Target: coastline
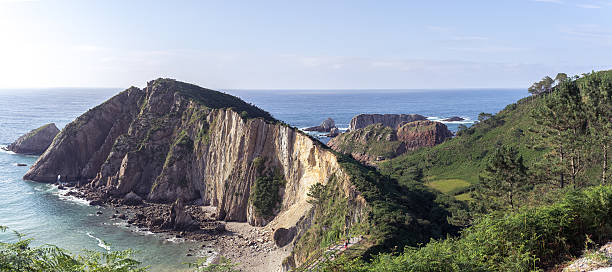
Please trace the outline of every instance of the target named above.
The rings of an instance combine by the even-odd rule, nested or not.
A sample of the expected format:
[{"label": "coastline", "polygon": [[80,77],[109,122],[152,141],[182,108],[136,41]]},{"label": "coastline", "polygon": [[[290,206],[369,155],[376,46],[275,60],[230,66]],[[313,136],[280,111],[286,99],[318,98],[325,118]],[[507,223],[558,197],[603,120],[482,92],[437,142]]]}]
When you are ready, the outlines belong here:
[{"label": "coastline", "polygon": [[[59,189],[57,195],[61,200],[76,202],[82,205],[87,205],[100,207],[95,216],[104,216],[115,227],[122,227],[147,235],[154,235],[171,242],[178,243],[189,241],[199,244],[199,249],[190,250],[186,256],[192,256],[198,258],[206,258],[205,264],[218,263],[224,257],[230,260],[241,271],[282,271],[282,260],[290,254],[293,246],[290,244],[283,247],[276,246],[273,239],[273,229],[267,226],[261,227],[250,226],[247,222],[231,222],[215,220],[216,208],[212,206],[204,206],[192,204],[185,204],[185,211],[200,224],[199,229],[177,229],[163,228],[159,225],[149,226],[146,222],[160,222],[160,219],[167,218],[172,204],[160,203],[153,203],[144,201],[138,205],[129,205],[121,204],[121,199],[104,196],[104,192],[76,184],[64,184],[64,189]],[[59,184],[51,184],[57,188]]]}]

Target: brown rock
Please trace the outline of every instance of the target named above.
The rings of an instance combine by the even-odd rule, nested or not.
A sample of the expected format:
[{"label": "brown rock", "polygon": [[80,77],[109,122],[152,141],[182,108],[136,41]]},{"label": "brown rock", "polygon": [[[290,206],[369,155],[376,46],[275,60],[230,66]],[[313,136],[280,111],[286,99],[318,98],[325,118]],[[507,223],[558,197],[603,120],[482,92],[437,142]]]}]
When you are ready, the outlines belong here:
[{"label": "brown rock", "polygon": [[417,121],[403,124],[398,128],[397,135],[398,140],[405,144],[407,150],[414,150],[423,147],[433,146],[441,143],[453,136],[452,132],[444,124],[427,120],[422,121]]},{"label": "brown rock", "polygon": [[381,124],[386,127],[389,127],[393,129],[397,129],[398,125],[404,122],[410,122],[420,120],[426,120],[426,117],[416,114],[360,114],[355,116],[351,119],[349,127],[349,131],[353,131],[357,129],[364,128],[370,125],[375,124]]},{"label": "brown rock", "polygon": [[[43,153],[51,144],[56,135],[59,133],[59,130],[54,123],[50,123],[33,130],[24,135],[20,137],[13,143],[7,146],[6,149],[20,154],[39,155]],[[19,166],[26,166],[24,165],[18,165]]]}]

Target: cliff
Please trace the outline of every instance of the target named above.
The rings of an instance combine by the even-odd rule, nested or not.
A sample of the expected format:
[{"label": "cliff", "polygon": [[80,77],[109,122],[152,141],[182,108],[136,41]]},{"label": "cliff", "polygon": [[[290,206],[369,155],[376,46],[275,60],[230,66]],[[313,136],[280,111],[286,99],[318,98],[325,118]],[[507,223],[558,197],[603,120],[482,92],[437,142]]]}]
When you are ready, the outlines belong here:
[{"label": "cliff", "polygon": [[[311,237],[306,234],[320,219],[314,211],[309,191],[312,185],[328,186],[328,191],[342,201],[335,204],[342,206],[336,226],[348,231],[359,225],[369,225],[379,219],[372,219],[370,202],[379,198],[390,199],[386,196],[370,199],[360,193],[372,186],[359,185],[347,167],[356,163],[339,163],[338,155],[324,145],[296,129],[276,120],[268,113],[233,96],[168,79],[159,79],[148,83],[145,89],[132,87],[87,112],[68,125],[55,139],[49,148],[26,174],[23,179],[53,183],[59,174],[64,181],[77,183],[100,192],[100,200],[118,199],[135,194],[149,202],[172,203],[178,200],[217,207],[216,215],[219,220],[248,222],[256,226],[266,226],[276,231],[277,245],[312,243],[317,246],[291,250],[290,263],[296,267],[307,260],[310,251],[319,249],[323,237]],[[380,232],[377,227],[360,227],[363,235],[373,235]],[[443,228],[447,222],[427,220]],[[397,205],[406,215],[411,214],[408,208]],[[329,237],[340,240],[343,235],[339,232]],[[429,216],[426,212],[418,218]]]},{"label": "cliff", "polygon": [[426,120],[426,117],[416,114],[360,114],[353,117],[350,122],[349,127],[349,132],[357,129],[364,128],[370,125],[379,123],[386,127],[389,127],[395,129],[401,124],[405,122],[411,122],[419,120]]},{"label": "cliff", "polygon": [[12,144],[8,145],[6,149],[20,154],[35,155],[39,155],[43,153],[50,145],[55,137],[59,132],[59,130],[54,123],[50,123],[33,130],[24,135],[20,137]]},{"label": "cliff", "polygon": [[443,123],[425,120],[424,121],[404,122],[399,124],[397,130],[379,123],[367,126],[367,127],[350,131],[330,140],[327,144],[334,150],[346,154],[350,154],[356,159],[367,164],[374,164],[374,162],[396,157],[410,150],[415,150],[422,147],[433,146],[439,144],[452,137],[453,135]]}]

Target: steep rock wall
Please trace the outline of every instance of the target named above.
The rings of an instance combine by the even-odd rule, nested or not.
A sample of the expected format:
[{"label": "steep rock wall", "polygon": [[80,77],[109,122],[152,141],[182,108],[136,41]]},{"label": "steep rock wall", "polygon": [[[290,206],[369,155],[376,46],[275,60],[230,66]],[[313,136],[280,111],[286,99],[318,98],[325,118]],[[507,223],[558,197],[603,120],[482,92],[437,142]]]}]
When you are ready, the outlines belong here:
[{"label": "steep rock wall", "polygon": [[[291,228],[304,218],[313,206],[307,202],[309,187],[317,183],[325,184],[333,176],[343,177],[344,187],[350,188],[350,179],[339,166],[334,153],[297,130],[279,122],[264,118],[251,118],[248,114],[259,113],[241,100],[230,107],[215,107],[206,101],[195,99],[199,93],[176,91],[192,88],[193,85],[165,80],[156,80],[142,90],[133,87],[123,92],[78,118],[67,126],[23,178],[43,182],[55,182],[57,175],[61,175],[63,181],[79,182],[118,198],[132,192],[150,201],[172,203],[179,198],[194,203],[208,204],[217,207],[217,218],[230,221],[247,221],[251,224],[260,226],[270,224],[277,228]],[[279,200],[272,215],[262,215],[257,213],[251,200],[251,191],[257,178],[272,172],[279,172],[284,181],[278,192]],[[229,99],[225,94],[203,89],[215,103]],[[346,197],[359,198],[358,194],[348,191]],[[235,110],[242,107],[243,111]]]},{"label": "steep rock wall", "polygon": [[426,120],[426,117],[418,114],[360,114],[353,117],[350,122],[349,127],[349,131],[353,131],[362,128],[364,128],[370,125],[379,123],[386,127],[389,127],[393,129],[397,129],[398,125],[405,122],[411,122],[419,120]]}]

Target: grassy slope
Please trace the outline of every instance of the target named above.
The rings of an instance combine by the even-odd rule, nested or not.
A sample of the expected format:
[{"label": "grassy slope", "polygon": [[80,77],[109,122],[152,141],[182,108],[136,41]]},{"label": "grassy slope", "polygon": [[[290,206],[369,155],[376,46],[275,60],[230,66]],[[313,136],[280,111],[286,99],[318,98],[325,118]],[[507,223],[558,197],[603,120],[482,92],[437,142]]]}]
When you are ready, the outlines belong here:
[{"label": "grassy slope", "polygon": [[446,193],[454,195],[463,193],[467,187],[478,182],[478,175],[485,165],[487,156],[491,152],[500,144],[511,144],[518,145],[520,153],[524,156],[525,160],[528,165],[543,152],[531,148],[533,140],[527,130],[535,125],[531,112],[539,99],[525,98],[514,104],[509,105],[492,119],[473,126],[456,137],[432,148],[424,148],[414,152],[405,154],[394,159],[386,161],[380,164],[380,171],[399,180],[408,180],[413,178],[411,170],[417,167],[423,169],[426,183],[432,187]]}]

